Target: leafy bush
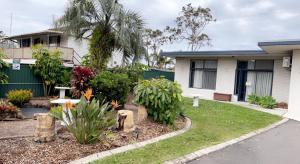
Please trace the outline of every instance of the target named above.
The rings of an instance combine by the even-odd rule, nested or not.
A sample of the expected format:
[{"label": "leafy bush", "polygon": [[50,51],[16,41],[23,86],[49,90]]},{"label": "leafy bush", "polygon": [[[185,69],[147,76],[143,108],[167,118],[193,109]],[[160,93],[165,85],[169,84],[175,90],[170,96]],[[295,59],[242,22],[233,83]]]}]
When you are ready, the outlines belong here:
[{"label": "leafy bush", "polygon": [[72,86],[74,89],[72,90],[73,96],[79,98],[83,92],[89,88],[89,81],[94,78],[95,75],[91,68],[85,67],[75,67],[72,71],[72,80],[71,82]]},{"label": "leafy bush", "polygon": [[92,86],[94,89],[96,98],[101,101],[106,101],[110,102],[114,100],[117,100],[120,104],[124,104],[126,101],[130,88],[130,80],[129,80],[127,75],[126,74],[118,73],[114,73],[107,71],[103,71],[98,74],[91,82]]},{"label": "leafy bush", "polygon": [[138,104],[142,105],[146,107],[148,111],[148,115],[155,121],[166,124],[173,124],[177,115],[182,111],[181,104],[182,106],[182,94],[181,96],[182,91],[180,86],[177,82],[172,82],[166,79],[154,79],[150,80],[146,80],[140,81],[136,87],[134,92],[136,97],[134,101]]},{"label": "leafy bush", "polygon": [[[70,104],[65,105],[67,106],[66,111],[62,110],[62,107],[51,108],[50,114],[56,118],[62,121],[66,124],[68,129],[74,136],[79,143],[83,144],[87,144],[96,142],[100,137],[103,132],[109,127],[115,124],[115,117],[112,111],[108,111],[109,107],[108,103],[101,105],[95,98],[91,102],[82,95],[80,102],[74,107]],[[63,119],[63,111],[66,115],[66,119]]]},{"label": "leafy bush", "polygon": [[266,97],[261,97],[259,101],[259,105],[263,107],[263,108],[267,108],[271,109],[275,108],[277,104],[275,99],[273,97],[269,96],[264,96]]},{"label": "leafy bush", "polygon": [[3,71],[3,69],[8,67],[8,65],[4,60],[3,62],[3,57],[4,59],[5,55],[3,51],[3,50],[0,49],[0,84],[4,84],[8,82],[8,77]]},{"label": "leafy bush", "polygon": [[252,94],[248,96],[248,102],[252,104],[259,104],[260,98],[260,97],[254,94]]},{"label": "leafy bush", "polygon": [[132,65],[124,67],[116,67],[112,69],[112,72],[115,73],[120,73],[127,74],[129,79],[130,79],[130,91],[133,91],[134,88],[137,84],[140,79],[143,79],[143,74],[146,69],[147,71],[147,66],[145,65],[136,63]]},{"label": "leafy bush", "polygon": [[7,97],[9,101],[10,102],[14,104],[14,105],[21,106],[25,103],[29,102],[33,95],[31,90],[12,90],[7,93]]},{"label": "leafy bush", "polygon": [[66,87],[70,87],[71,85],[71,70],[69,69],[65,69],[62,71],[62,75],[57,85],[58,86]]},{"label": "leafy bush", "polygon": [[63,74],[64,67],[61,58],[61,52],[57,49],[53,51],[50,51],[46,49],[41,45],[37,45],[33,47],[33,58],[37,60],[36,61],[34,65],[32,65],[33,70],[35,75],[36,75],[41,78],[43,82],[44,92],[45,96],[51,95],[50,94],[51,90],[53,90],[54,86],[59,83]]}]

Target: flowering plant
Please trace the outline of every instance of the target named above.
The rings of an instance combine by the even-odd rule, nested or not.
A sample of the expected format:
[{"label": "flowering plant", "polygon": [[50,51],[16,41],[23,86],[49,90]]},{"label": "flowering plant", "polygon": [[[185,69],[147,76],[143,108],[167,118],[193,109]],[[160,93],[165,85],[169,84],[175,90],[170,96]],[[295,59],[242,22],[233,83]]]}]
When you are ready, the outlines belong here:
[{"label": "flowering plant", "polygon": [[[73,135],[79,143],[84,144],[93,143],[97,141],[100,137],[103,132],[109,127],[115,124],[115,117],[113,112],[109,111],[110,107],[108,103],[100,104],[98,100],[94,99],[90,101],[92,94],[92,90],[88,89],[81,98],[79,103],[73,107],[73,104],[69,103],[66,104],[66,110],[62,110],[62,108],[52,108],[50,112],[54,117],[62,121],[66,124],[68,129]],[[62,117],[64,111],[66,118]]]}]

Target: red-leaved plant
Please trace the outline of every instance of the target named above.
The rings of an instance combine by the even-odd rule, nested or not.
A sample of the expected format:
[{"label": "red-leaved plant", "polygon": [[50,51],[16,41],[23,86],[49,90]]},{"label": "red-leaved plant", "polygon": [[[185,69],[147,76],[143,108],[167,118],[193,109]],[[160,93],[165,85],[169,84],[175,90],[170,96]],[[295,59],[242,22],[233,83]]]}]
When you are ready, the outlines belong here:
[{"label": "red-leaved plant", "polygon": [[7,117],[16,117],[16,115],[18,112],[19,111],[17,107],[12,104],[8,102],[6,102],[2,100],[0,100],[0,121],[5,119]]},{"label": "red-leaved plant", "polygon": [[94,79],[92,78],[96,75],[95,74],[91,68],[86,67],[82,67],[78,66],[79,67],[75,67],[72,71],[72,82],[71,80],[72,86],[73,88],[72,93],[74,97],[79,98],[81,97],[82,92],[86,91],[89,87],[89,80]]}]

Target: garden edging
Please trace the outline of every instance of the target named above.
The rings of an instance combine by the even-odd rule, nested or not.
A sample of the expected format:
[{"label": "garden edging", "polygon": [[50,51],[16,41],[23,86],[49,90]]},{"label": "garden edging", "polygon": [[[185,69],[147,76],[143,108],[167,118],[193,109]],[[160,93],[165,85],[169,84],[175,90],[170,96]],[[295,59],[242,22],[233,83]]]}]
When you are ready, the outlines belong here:
[{"label": "garden edging", "polygon": [[239,137],[222,143],[212,146],[201,149],[194,152],[181,157],[177,158],[176,159],[164,162],[166,164],[179,164],[188,162],[196,159],[202,157],[200,156],[206,155],[213,152],[223,149],[231,145],[242,141],[252,137],[256,135],[260,134],[274,128],[288,121],[289,119],[287,118],[285,118],[280,121],[270,125],[264,128],[259,129],[251,132],[247,134],[243,135]]},{"label": "garden edging", "polygon": [[187,117],[185,117],[186,119],[185,127],[183,129],[162,135],[158,137],[150,139],[145,141],[139,142],[132,144],[124,146],[118,148],[97,153],[69,162],[69,164],[86,164],[93,161],[105,158],[106,157],[120,153],[131,150],[143,147],[150,144],[163,140],[179,135],[187,131],[191,128],[192,123],[190,119]]}]

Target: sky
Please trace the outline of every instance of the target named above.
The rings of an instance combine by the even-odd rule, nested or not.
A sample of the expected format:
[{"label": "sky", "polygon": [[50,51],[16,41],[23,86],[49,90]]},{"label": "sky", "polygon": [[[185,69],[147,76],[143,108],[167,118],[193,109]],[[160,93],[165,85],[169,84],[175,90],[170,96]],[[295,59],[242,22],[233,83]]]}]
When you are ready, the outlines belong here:
[{"label": "sky", "polygon": [[[147,28],[162,29],[166,26],[174,26],[175,20],[183,6],[190,3],[194,6],[198,6],[207,7],[211,9],[213,16],[218,20],[206,27],[205,31],[212,40],[211,46],[203,47],[199,50],[246,50],[259,49],[256,42],[263,41],[300,39],[300,1],[296,0],[119,0],[126,8],[135,11],[141,15],[145,22]],[[51,27],[53,19],[62,15],[69,0],[1,0],[0,11],[0,31],[2,30],[8,35],[13,35],[44,30]],[[188,46],[184,41],[162,47],[163,51],[182,51],[187,50]],[[12,30],[10,31],[11,14],[12,16]]]}]

